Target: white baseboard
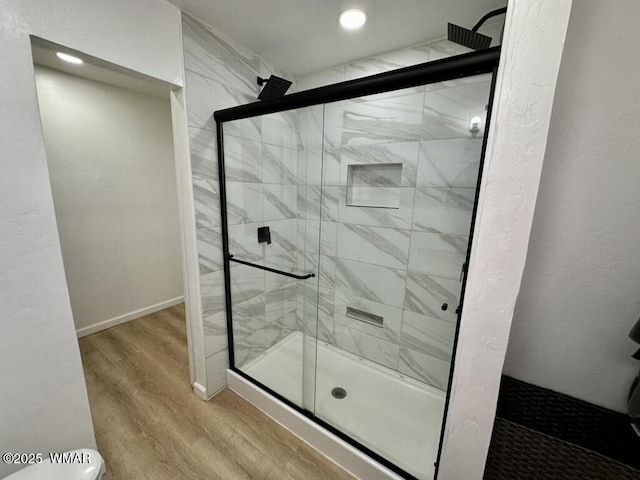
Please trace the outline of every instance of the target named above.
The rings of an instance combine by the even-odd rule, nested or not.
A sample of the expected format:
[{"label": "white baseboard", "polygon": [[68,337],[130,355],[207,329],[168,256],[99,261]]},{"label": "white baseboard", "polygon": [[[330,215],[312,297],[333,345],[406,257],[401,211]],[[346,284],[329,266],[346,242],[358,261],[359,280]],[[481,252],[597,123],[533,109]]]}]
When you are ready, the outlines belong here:
[{"label": "white baseboard", "polygon": [[230,389],[254,405],[278,423],[290,431],[338,465],[359,479],[368,480],[401,480],[401,477],[375,461],[346,442],[282,402],[263,391],[233,371],[227,369],[227,382]]},{"label": "white baseboard", "polygon": [[194,393],[201,399],[205,401],[209,400],[206,389],[200,384],[198,382],[194,382],[192,385]]},{"label": "white baseboard", "polygon": [[184,296],[181,296],[141,309],[107,320],[98,323],[93,325],[76,330],[77,336],[79,338],[107,329],[137,318],[165,309],[178,304],[184,302]]}]

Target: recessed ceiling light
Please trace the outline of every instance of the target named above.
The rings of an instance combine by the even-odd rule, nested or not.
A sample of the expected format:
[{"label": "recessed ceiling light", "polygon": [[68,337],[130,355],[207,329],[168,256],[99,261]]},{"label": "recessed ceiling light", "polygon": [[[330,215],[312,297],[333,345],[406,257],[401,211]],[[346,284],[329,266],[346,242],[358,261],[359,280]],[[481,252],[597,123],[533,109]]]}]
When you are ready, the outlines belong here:
[{"label": "recessed ceiling light", "polygon": [[79,58],[65,53],[59,52],[55,54],[61,59],[67,62],[75,64],[81,64],[84,62]]},{"label": "recessed ceiling light", "polygon": [[359,9],[349,9],[342,12],[339,17],[339,20],[342,27],[347,30],[356,30],[360,28],[365,24],[366,20],[366,14],[363,10]]}]

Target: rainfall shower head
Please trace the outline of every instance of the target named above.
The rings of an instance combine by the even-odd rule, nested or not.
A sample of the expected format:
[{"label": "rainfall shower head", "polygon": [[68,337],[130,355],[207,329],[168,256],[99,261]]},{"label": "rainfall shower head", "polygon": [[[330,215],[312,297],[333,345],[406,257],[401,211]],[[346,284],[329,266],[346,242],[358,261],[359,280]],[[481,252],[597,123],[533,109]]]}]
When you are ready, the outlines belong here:
[{"label": "rainfall shower head", "polygon": [[448,23],[448,40],[474,50],[479,50],[487,48],[491,45],[492,38],[467,29],[451,23]]},{"label": "rainfall shower head", "polygon": [[282,97],[291,86],[292,82],[272,74],[267,80],[260,77],[257,78],[257,82],[260,86],[264,85],[258,97],[261,100],[265,100]]},{"label": "rainfall shower head", "polygon": [[492,11],[483,16],[474,27],[470,30],[448,22],[448,40],[474,50],[479,50],[487,48],[491,45],[492,38],[477,32],[478,29],[483,25],[485,21],[492,17],[506,13],[507,9],[508,8],[504,7]]}]

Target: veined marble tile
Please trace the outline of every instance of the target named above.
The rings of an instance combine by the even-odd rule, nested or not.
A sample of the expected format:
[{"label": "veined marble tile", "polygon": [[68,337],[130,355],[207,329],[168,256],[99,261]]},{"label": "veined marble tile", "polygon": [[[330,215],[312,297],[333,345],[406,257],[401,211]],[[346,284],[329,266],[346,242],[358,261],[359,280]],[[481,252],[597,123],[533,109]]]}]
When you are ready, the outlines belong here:
[{"label": "veined marble tile", "polygon": [[289,283],[267,293],[265,296],[266,320],[268,324],[280,318],[285,315],[296,311],[297,305],[297,283],[294,281],[289,281]]},{"label": "veined marble tile", "polygon": [[298,149],[296,157],[296,174],[297,178],[296,181],[298,185],[303,186],[307,184],[307,168],[308,154],[308,150],[304,149]]},{"label": "veined marble tile", "polygon": [[262,157],[263,161],[262,170],[262,178],[264,183],[277,184],[290,184],[294,185],[298,184],[297,167],[297,151],[287,148],[279,146],[266,144],[262,144]]},{"label": "veined marble tile", "polygon": [[225,312],[225,296],[224,271],[217,271],[200,275],[200,283],[202,310],[203,316],[210,316],[221,312]]},{"label": "veined marble tile", "polygon": [[218,72],[212,69],[212,63],[224,65],[239,79],[243,80],[247,85],[256,83],[254,78],[260,73],[260,58],[245,47],[221,34],[187,13],[182,11],[182,28],[185,57],[185,68],[197,70],[204,75],[213,75]]},{"label": "veined marble tile", "polygon": [[[302,218],[312,220],[319,220],[320,218],[321,209],[332,215],[335,210],[335,205],[336,199],[330,195],[321,198],[321,193],[324,189],[318,185],[319,186],[298,187],[298,218]],[[332,216],[331,216],[325,220],[331,221],[337,220],[337,218],[331,220]],[[330,204],[327,206],[324,205],[325,201]]]},{"label": "veined marble tile", "polygon": [[401,346],[410,349],[438,358],[447,362],[451,361],[456,325],[455,323],[449,322],[418,314],[405,310],[403,315],[402,324]]},{"label": "veined marble tile", "polygon": [[323,221],[320,224],[320,254],[328,256],[337,256],[337,242],[338,229],[339,223]]},{"label": "veined marble tile", "polygon": [[211,131],[207,130],[189,127],[189,139],[190,145],[192,176],[213,182],[218,182],[218,164],[215,133]]},{"label": "veined marble tile", "polygon": [[306,168],[306,178],[303,183],[310,186],[319,186],[323,183],[323,152],[321,148],[317,149],[310,149],[305,151],[306,157],[305,170]]},{"label": "veined marble tile", "polygon": [[398,189],[399,193],[399,204],[398,208],[383,208],[360,206],[347,205],[346,196],[346,188],[334,187],[339,189],[340,194],[338,219],[340,223],[345,223],[402,229],[409,230],[412,225],[412,221],[415,192],[415,188],[411,187],[401,187]]},{"label": "veined marble tile", "polygon": [[299,136],[297,122],[297,111],[290,111],[274,113],[262,116],[262,142],[268,144],[275,145],[297,150],[299,145]]},{"label": "veined marble tile", "polygon": [[345,66],[345,80],[351,80],[398,69],[405,67],[424,63],[429,61],[429,52],[427,49],[415,47],[409,47],[381,54],[351,63]]},{"label": "veined marble tile", "polygon": [[486,112],[485,108],[488,103],[490,87],[490,82],[482,82],[429,91],[425,92],[424,103],[424,111],[422,129],[422,140],[435,139],[470,138],[471,120],[476,116],[481,118],[479,137],[483,137],[485,125]]},{"label": "veined marble tile", "polygon": [[241,368],[252,360],[263,354],[266,349],[266,333],[264,328],[245,337],[239,338],[234,338],[234,348],[235,366]]},{"label": "veined marble tile", "polygon": [[218,192],[218,182],[194,177],[193,180],[194,202],[196,224],[196,228],[200,229],[205,228],[212,228],[221,226],[220,199]]},{"label": "veined marble tile", "polygon": [[227,182],[237,182],[262,183],[263,171],[262,148],[260,143],[255,141],[231,136],[226,136],[224,140],[225,166],[225,178]]},{"label": "veined marble tile", "polygon": [[468,240],[468,236],[450,235],[444,235],[413,231],[411,234],[411,245],[409,259],[409,269],[433,274],[455,280],[460,280],[463,265],[466,259]]},{"label": "veined marble tile", "polygon": [[398,209],[400,202],[400,194],[399,187],[360,187],[355,186],[347,188],[347,206],[363,207],[368,208],[377,208]]},{"label": "veined marble tile", "polygon": [[[343,147],[341,153],[341,162],[340,185],[347,185],[348,181],[349,165],[355,165],[388,164],[402,164],[401,171],[401,182],[399,186],[415,186],[418,166],[419,148],[419,142],[408,142],[406,143],[394,143]],[[368,182],[368,186],[393,186],[389,184],[379,184]]]},{"label": "veined marble tile", "polygon": [[[288,253],[272,257],[268,257],[264,259],[264,266],[286,272],[299,273],[297,270],[297,256],[295,252],[288,252]],[[294,279],[283,275],[265,271],[265,291],[268,293],[282,288],[291,283]]]},{"label": "veined marble tile", "polygon": [[429,61],[431,61],[471,52],[473,50],[450,41],[445,38],[440,40],[433,41],[428,43],[428,46],[430,50],[430,56]]},{"label": "veined marble tile", "polygon": [[463,139],[421,141],[418,171],[417,186],[468,188],[475,189],[477,185],[479,165],[482,151],[482,138],[470,139]]},{"label": "veined marble tile", "polygon": [[350,329],[341,325],[335,324],[334,331],[336,346],[359,356],[392,369],[396,371],[398,363],[399,349],[398,344],[386,341],[359,331]]},{"label": "veined marble tile", "polygon": [[294,77],[287,72],[281,69],[269,61],[261,57],[260,66],[260,76],[267,79],[270,75],[274,75],[293,81],[293,83],[290,88],[287,92],[287,94],[292,93],[297,91],[296,87],[296,83]]},{"label": "veined marble tile", "polygon": [[266,346],[268,348],[284,338],[291,333],[296,330],[296,314],[295,310],[279,318],[268,323],[266,329]]},{"label": "veined marble tile", "polygon": [[344,107],[346,102],[336,102],[334,103],[326,104],[324,111],[324,126],[323,130],[324,134],[324,140],[323,144],[325,149],[331,149],[340,147],[344,143],[343,139]]},{"label": "veined marble tile", "polygon": [[410,235],[409,230],[404,230],[349,224],[339,224],[338,233],[338,239],[337,256],[341,258],[399,269],[407,269]]},{"label": "veined marble tile", "polygon": [[413,220],[413,229],[427,232],[460,235],[469,235],[475,194],[475,189],[457,189],[417,187],[415,198]]},{"label": "veined marble tile", "polygon": [[255,101],[255,97],[250,96],[237,90],[232,87],[203,76],[194,72],[187,70],[185,73],[188,120],[189,126],[216,131],[216,126],[213,116],[215,111]]},{"label": "veined marble tile", "polygon": [[[399,343],[402,323],[402,309],[386,305],[380,303],[346,294],[340,291],[336,291],[335,296],[335,303],[334,318],[335,324],[344,326],[390,342]],[[373,325],[348,316],[346,312],[347,307],[354,308],[378,316],[383,317],[383,325],[379,326]]]},{"label": "veined marble tile", "polygon": [[[285,219],[287,220],[273,221],[269,222],[272,243],[269,245],[263,243],[259,245],[265,245],[264,247],[266,256],[270,257],[282,255],[290,255],[297,250],[297,220],[293,219]],[[256,242],[257,244],[257,230],[255,233]]]},{"label": "veined marble tile", "polygon": [[[419,272],[408,271],[406,287],[406,292],[404,304],[404,309],[432,317],[452,322],[457,322],[457,317],[456,310],[459,304],[459,300],[461,291],[461,282],[455,280],[447,279]],[[442,310],[442,305],[447,304],[446,310]]]},{"label": "veined marble tile", "polygon": [[[263,223],[249,223],[245,224],[229,225],[228,229],[229,245],[229,252],[237,258],[241,260],[253,262],[264,258],[266,248],[264,243],[258,243],[257,238],[257,229],[263,226]],[[220,252],[222,247],[220,246]]]},{"label": "veined marble tile", "polygon": [[286,185],[266,184],[263,186],[264,198],[264,221],[267,222],[275,220],[292,219],[297,217],[297,185]]},{"label": "veined marble tile", "polygon": [[318,256],[318,251],[314,252],[301,252],[298,256],[298,268],[300,272],[315,273],[319,278],[319,284],[321,288],[334,289],[335,285],[335,274],[336,266],[334,257],[323,255]]},{"label": "veined marble tile", "polygon": [[419,352],[414,350],[402,347],[400,350],[400,356],[398,364],[398,372],[409,376],[433,386],[443,391],[446,391],[448,383],[450,368],[450,362],[439,359]]},{"label": "veined marble tile", "polygon": [[230,225],[250,223],[254,223],[263,221],[263,186],[260,184],[241,182],[230,182],[226,181],[227,216],[228,224]]},{"label": "veined marble tile", "polygon": [[220,312],[213,315],[207,316],[203,318],[205,352],[206,357],[227,349],[228,341],[226,321],[226,312]]},{"label": "veined marble tile", "polygon": [[318,319],[317,328],[317,339],[333,344],[335,343],[334,330],[334,290],[320,287],[318,293],[318,304],[317,315]]},{"label": "veined marble tile", "polygon": [[343,259],[336,259],[336,290],[359,297],[398,307],[402,307],[405,293],[406,271]]},{"label": "veined marble tile", "polygon": [[305,220],[305,230],[304,251],[312,253],[320,253],[324,255],[332,256],[336,256],[337,236],[338,223],[332,222],[321,222],[317,220]]},{"label": "veined marble tile", "polygon": [[221,235],[221,227],[217,227],[210,229],[197,229],[197,239],[200,275],[224,269],[223,268],[222,240]]},{"label": "veined marble tile", "polygon": [[[341,183],[341,166],[342,148],[334,148],[332,149],[324,149],[321,153],[322,176],[321,178],[323,186],[346,186],[346,183]],[[318,178],[318,182],[316,184],[314,179],[310,179],[309,184],[320,185],[320,178]],[[313,184],[311,180],[315,182]]]},{"label": "veined marble tile", "polygon": [[317,150],[323,148],[324,134],[324,105],[318,105],[304,109],[307,114],[307,136],[306,149],[312,149]]},{"label": "veined marble tile", "polygon": [[233,301],[232,317],[234,338],[240,338],[245,337],[255,332],[265,328],[266,324],[265,295],[259,295],[248,300],[241,302]]},{"label": "veined marble tile", "polygon": [[[321,200],[321,217],[323,221],[330,222],[337,222],[339,218],[339,209],[340,195],[342,188],[335,186],[325,186],[317,190],[322,195]],[[315,189],[318,187],[309,187]]]},{"label": "veined marble tile", "polygon": [[[232,262],[230,271],[231,293],[233,303],[240,303],[265,293],[265,271],[252,267]],[[257,263],[261,263],[259,260]],[[221,287],[224,289],[224,285]]]},{"label": "veined marble tile", "polygon": [[297,79],[299,91],[307,90],[345,81],[344,72],[344,66],[338,66],[303,75]]},{"label": "veined marble tile", "polygon": [[422,107],[424,94],[413,94],[378,100],[367,101],[366,97],[348,101],[344,107],[342,131],[342,145],[355,145],[383,143],[398,143],[419,141],[422,121]]},{"label": "veined marble tile", "polygon": [[491,82],[492,74],[481,74],[467,77],[457,78],[431,84],[425,85],[426,91],[437,90],[443,88],[448,88],[471,84],[476,83]]},{"label": "veined marble tile", "polygon": [[226,122],[223,125],[223,131],[225,140],[229,136],[233,136],[237,138],[241,138],[261,142],[262,132],[262,124],[261,117],[253,117]]}]

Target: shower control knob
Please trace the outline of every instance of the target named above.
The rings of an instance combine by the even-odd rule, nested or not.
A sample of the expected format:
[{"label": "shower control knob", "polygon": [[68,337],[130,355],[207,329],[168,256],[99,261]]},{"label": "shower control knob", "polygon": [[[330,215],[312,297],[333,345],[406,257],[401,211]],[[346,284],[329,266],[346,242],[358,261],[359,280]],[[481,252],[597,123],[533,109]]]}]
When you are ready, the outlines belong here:
[{"label": "shower control knob", "polygon": [[441,307],[442,310],[445,311],[448,309],[448,305],[447,303],[443,303]]}]

